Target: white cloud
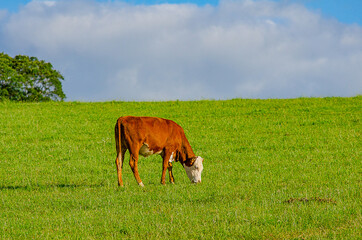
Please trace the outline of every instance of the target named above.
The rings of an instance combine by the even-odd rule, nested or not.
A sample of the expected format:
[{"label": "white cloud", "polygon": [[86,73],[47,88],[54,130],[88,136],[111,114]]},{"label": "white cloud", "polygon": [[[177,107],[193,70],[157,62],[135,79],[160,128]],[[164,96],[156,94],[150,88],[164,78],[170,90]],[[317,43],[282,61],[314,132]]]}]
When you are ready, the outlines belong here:
[{"label": "white cloud", "polygon": [[55,2],[31,2],[18,13],[0,19],[0,45],[6,53],[32,55],[51,62],[67,78],[63,85],[69,100],[88,100],[97,101],[117,99],[128,100],[150,100],[219,98],[223,99],[240,97],[263,98],[284,98],[306,96],[351,96],[362,93],[362,28],[357,25],[347,25],[323,18],[299,5],[287,4],[264,1],[256,2],[250,0],[240,1],[222,1],[219,6],[173,5],[134,6],[123,3],[98,3],[91,1],[73,1],[62,0]]}]

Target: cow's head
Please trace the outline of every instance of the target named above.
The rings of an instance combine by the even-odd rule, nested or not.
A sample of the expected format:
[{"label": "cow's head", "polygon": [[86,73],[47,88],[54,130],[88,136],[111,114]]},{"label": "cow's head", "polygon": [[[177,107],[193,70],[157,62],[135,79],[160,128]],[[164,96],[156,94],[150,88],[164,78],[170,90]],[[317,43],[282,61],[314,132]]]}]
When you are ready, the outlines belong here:
[{"label": "cow's head", "polygon": [[196,157],[192,165],[189,167],[184,164],[183,165],[188,176],[192,183],[197,183],[201,182],[201,174],[203,170],[203,161],[204,159],[198,156],[199,157]]}]

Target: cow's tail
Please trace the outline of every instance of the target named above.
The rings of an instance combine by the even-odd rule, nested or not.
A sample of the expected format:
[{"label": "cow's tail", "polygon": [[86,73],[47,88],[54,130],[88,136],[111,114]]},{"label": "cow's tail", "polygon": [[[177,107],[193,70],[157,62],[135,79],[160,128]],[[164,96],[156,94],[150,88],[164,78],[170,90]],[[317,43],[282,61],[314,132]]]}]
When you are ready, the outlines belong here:
[{"label": "cow's tail", "polygon": [[117,171],[118,179],[118,184],[119,186],[123,186],[122,176],[123,158],[124,156],[122,148],[122,118],[119,118],[115,126],[115,133],[116,149],[117,153],[116,162]]},{"label": "cow's tail", "polygon": [[122,121],[120,117],[117,121],[116,125],[115,126],[115,135],[116,147],[117,153],[118,155],[121,151],[122,145],[121,140],[122,142],[121,135],[121,123]]}]

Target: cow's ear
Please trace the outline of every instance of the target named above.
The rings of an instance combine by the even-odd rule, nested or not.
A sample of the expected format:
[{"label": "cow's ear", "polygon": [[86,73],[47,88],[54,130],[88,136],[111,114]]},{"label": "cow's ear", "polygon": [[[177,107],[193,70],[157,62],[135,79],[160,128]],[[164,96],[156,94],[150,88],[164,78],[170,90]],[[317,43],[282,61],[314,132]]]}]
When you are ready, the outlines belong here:
[{"label": "cow's ear", "polygon": [[198,157],[194,157],[190,159],[190,164],[189,162],[190,166],[193,166],[197,158]]}]

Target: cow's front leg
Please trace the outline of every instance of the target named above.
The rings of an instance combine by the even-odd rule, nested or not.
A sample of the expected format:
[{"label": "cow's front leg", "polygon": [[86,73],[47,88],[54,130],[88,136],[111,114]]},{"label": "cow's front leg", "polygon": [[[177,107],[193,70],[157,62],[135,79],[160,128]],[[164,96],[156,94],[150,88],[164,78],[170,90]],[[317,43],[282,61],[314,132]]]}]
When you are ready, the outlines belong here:
[{"label": "cow's front leg", "polygon": [[162,173],[161,180],[161,184],[165,185],[165,180],[166,172],[168,165],[167,159],[166,161],[164,158],[163,162]]},{"label": "cow's front leg", "polygon": [[172,157],[172,153],[168,152],[170,151],[165,151],[164,155],[163,156],[162,174],[161,179],[161,184],[165,185],[165,180],[166,172],[168,168],[169,164],[169,161]]},{"label": "cow's front leg", "polygon": [[169,175],[170,183],[174,184],[174,178],[172,172],[172,164],[170,161],[168,164],[168,169]]}]

